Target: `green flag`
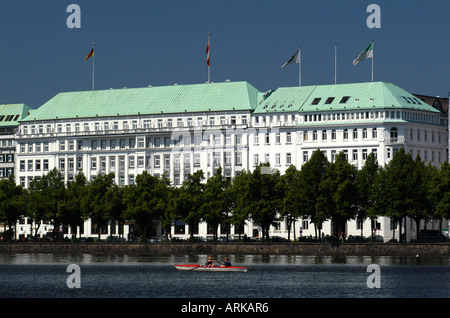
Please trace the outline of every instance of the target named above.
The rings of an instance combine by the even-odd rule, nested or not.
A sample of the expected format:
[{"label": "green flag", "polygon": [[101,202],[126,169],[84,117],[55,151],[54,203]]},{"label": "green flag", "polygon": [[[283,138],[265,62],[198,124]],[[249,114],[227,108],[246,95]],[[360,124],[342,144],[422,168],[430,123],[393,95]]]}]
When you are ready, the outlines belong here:
[{"label": "green flag", "polygon": [[353,65],[355,65],[362,61],[363,61],[369,58],[373,58],[373,42],[365,48],[355,59],[353,62]]}]

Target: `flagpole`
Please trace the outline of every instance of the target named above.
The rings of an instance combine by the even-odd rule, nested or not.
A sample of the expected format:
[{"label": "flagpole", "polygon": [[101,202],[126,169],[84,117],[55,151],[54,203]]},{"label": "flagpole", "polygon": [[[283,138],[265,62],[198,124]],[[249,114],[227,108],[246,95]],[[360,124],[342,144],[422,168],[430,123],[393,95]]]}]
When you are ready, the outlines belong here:
[{"label": "flagpole", "polygon": [[[92,73],[92,89],[94,92],[95,86],[95,52],[93,52],[93,61],[92,68],[93,66]],[[93,49],[94,51],[95,42],[93,42]]]},{"label": "flagpole", "polygon": [[301,46],[299,46],[299,86],[301,86]]},{"label": "flagpole", "polygon": [[337,83],[337,43],[335,43],[335,86]]},{"label": "flagpole", "polygon": [[208,33],[208,83],[210,83],[210,33]]},{"label": "flagpole", "polygon": [[374,42],[372,39],[372,72],[371,79],[373,83],[373,73],[374,57]]}]

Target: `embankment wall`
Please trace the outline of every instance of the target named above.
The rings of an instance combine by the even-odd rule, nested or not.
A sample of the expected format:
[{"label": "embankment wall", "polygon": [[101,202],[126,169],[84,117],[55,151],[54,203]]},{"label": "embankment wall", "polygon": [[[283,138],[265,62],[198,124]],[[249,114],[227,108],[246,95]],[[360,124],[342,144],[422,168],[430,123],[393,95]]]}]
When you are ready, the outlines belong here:
[{"label": "embankment wall", "polygon": [[194,255],[198,254],[229,255],[294,255],[317,256],[414,256],[418,255],[422,257],[429,256],[450,256],[450,243],[401,243],[364,243],[360,244],[352,243],[335,244],[309,243],[288,243],[284,244],[264,243],[142,243],[111,243],[107,242],[95,243],[58,243],[54,242],[40,243],[25,242],[23,243],[0,243],[0,254],[16,253],[83,254],[156,255]]}]

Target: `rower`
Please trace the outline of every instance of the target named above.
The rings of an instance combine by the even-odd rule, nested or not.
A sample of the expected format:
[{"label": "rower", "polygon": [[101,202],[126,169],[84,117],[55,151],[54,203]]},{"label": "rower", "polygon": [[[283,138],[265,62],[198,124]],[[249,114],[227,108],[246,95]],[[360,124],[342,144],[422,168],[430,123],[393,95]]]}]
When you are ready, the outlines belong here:
[{"label": "rower", "polygon": [[214,262],[218,262],[217,261],[212,259],[212,256],[209,256],[207,260],[207,261],[204,266],[209,267],[214,267]]},{"label": "rower", "polygon": [[229,262],[229,258],[227,256],[224,260],[224,262],[221,266],[222,268],[225,267],[230,267],[232,266],[230,260]]}]

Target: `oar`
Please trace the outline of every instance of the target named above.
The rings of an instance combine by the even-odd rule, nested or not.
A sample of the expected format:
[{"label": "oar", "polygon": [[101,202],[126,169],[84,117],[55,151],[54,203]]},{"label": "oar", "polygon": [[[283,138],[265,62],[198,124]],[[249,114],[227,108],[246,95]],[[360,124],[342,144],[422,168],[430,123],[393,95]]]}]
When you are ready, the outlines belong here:
[{"label": "oar", "polygon": [[196,266],[191,269],[190,270],[190,271],[194,270],[199,267],[204,267],[202,265],[198,265]]}]

